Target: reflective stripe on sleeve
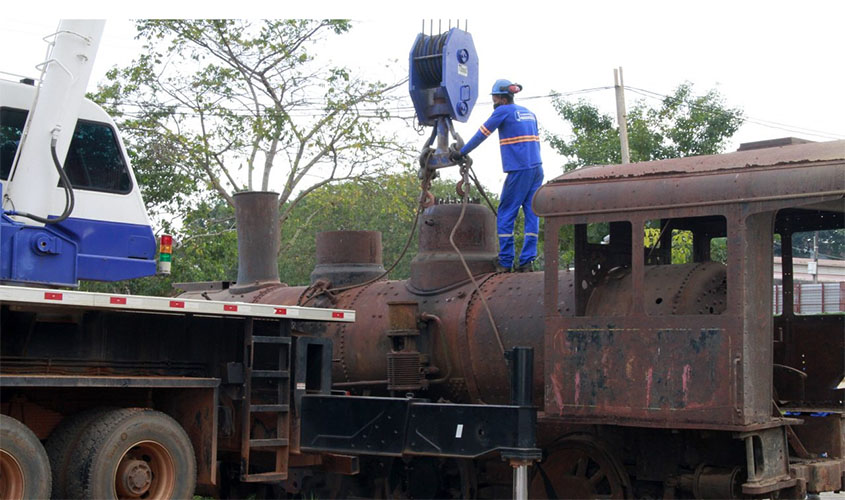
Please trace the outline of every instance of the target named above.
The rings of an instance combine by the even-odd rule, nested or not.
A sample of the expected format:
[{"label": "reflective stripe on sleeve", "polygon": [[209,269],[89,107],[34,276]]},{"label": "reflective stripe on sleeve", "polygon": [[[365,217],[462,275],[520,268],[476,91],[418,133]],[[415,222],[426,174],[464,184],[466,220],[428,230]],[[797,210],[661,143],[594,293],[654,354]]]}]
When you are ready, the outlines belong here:
[{"label": "reflective stripe on sleeve", "polygon": [[520,143],[525,142],[539,142],[539,136],[535,135],[528,135],[526,136],[520,136],[508,138],[500,139],[500,145],[504,145]]}]

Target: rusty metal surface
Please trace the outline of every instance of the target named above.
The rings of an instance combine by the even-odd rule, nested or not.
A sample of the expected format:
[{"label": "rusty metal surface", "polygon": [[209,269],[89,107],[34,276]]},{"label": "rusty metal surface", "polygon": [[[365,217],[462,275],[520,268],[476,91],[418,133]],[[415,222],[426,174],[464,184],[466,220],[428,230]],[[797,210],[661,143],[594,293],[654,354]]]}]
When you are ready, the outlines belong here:
[{"label": "rusty metal surface", "polygon": [[[725,421],[723,406],[732,400],[736,389],[731,376],[736,346],[731,345],[728,332],[731,319],[724,316],[726,296],[724,264],[708,263],[646,267],[644,291],[634,291],[630,270],[612,272],[592,291],[584,317],[573,318],[568,327],[558,329],[549,340],[547,361],[546,411],[571,418],[582,416],[609,418],[619,422],[626,420],[665,419],[670,411],[674,423]],[[636,321],[625,321],[629,317],[636,317],[634,303],[644,300],[646,318]],[[686,325],[671,316],[687,317]],[[688,320],[691,315],[700,316],[696,322]]]},{"label": "rusty metal surface", "polygon": [[845,417],[844,413],[822,412],[815,412],[808,408],[807,413],[803,414],[803,424],[793,427],[794,432],[808,451],[818,456],[824,455],[833,458],[845,459]]},{"label": "rusty metal surface", "polygon": [[271,283],[279,283],[279,277],[277,261],[280,245],[278,193],[253,191],[236,193],[234,197],[238,236],[238,275],[236,287],[242,288]]},{"label": "rusty metal surface", "polygon": [[802,399],[788,401],[796,406],[808,405],[813,406],[832,405],[841,407],[842,390],[835,389],[845,376],[845,315],[817,315],[809,316],[786,314],[775,318],[775,362],[800,371],[804,375]]},{"label": "rusty metal surface", "polygon": [[[481,291],[485,297],[506,350],[514,346],[532,347],[537,354],[542,352],[543,344],[542,273],[494,274],[482,284]],[[473,293],[467,306],[462,326],[465,330],[466,345],[459,347],[472,368],[472,373],[465,375],[473,377],[478,388],[479,400],[490,403],[504,403],[509,393],[509,382],[507,378],[507,368],[488,317],[487,311],[477,294]],[[542,394],[539,389],[544,386],[542,356],[536,356],[534,366],[535,405],[541,406]],[[567,286],[567,273],[561,273],[561,286]]]},{"label": "rusty metal surface", "polygon": [[383,265],[381,233],[377,231],[327,231],[317,233],[316,240],[316,265],[310,277],[312,284],[321,279],[328,280],[334,288],[355,283],[360,283],[379,276],[385,272]]},{"label": "rusty metal surface", "polygon": [[644,298],[645,313],[650,316],[695,315],[720,315],[725,312],[727,299],[727,284],[726,267],[716,261],[676,265],[646,266],[644,279],[645,289],[640,293],[634,294],[630,269],[618,269],[608,274],[599,286],[592,291],[586,309],[586,316],[603,317],[623,317],[635,313],[634,303]]},{"label": "rusty metal surface", "polygon": [[783,165],[836,161],[845,161],[845,140],[793,145],[773,148],[767,148],[712,155],[704,155],[634,163],[621,165],[601,165],[585,167],[562,175],[552,180],[551,183],[562,183],[570,181],[589,179],[593,181],[616,178],[628,178],[655,175],[681,173],[690,174],[735,169],[744,169],[758,167],[771,167]]},{"label": "rusty metal surface", "polygon": [[18,398],[0,403],[0,413],[10,416],[25,424],[39,439],[46,440],[50,434],[61,421],[64,416],[59,412],[23,398]]},{"label": "rusty metal surface", "polygon": [[[358,311],[356,324],[323,325],[318,333],[334,340],[334,360],[333,378],[336,382],[373,381],[385,380],[388,369],[388,354],[392,347],[388,333],[392,330],[388,303],[417,303],[420,316],[433,315],[440,319],[444,331],[435,333],[435,326],[431,321],[423,332],[427,340],[420,340],[420,350],[430,354],[431,365],[438,368],[440,375],[451,366],[450,378],[442,384],[431,386],[426,394],[435,397],[443,396],[457,402],[482,402],[504,404],[508,399],[509,384],[505,363],[485,308],[471,283],[467,283],[437,295],[418,295],[410,292],[402,281],[386,281],[338,293],[337,306]],[[539,353],[543,345],[543,274],[539,273],[483,274],[477,278],[490,308],[506,349],[515,346],[531,346]],[[287,304],[297,300],[303,287],[276,288],[262,299],[268,303]],[[565,297],[571,287],[571,273],[561,271],[561,296]],[[534,380],[537,388],[543,386],[543,367],[539,359],[535,363]],[[542,405],[542,392],[537,391],[534,403]],[[411,324],[407,318],[400,317],[395,324]],[[563,311],[571,306],[563,300],[560,306]]]},{"label": "rusty metal surface", "polygon": [[[728,289],[743,286],[734,276],[727,277],[724,264],[711,262],[677,265],[644,266],[630,263],[644,261],[643,250],[631,257],[629,245],[599,247],[610,255],[598,253],[595,247],[588,253],[606,264],[616,259],[612,252],[629,253],[627,260],[597,269],[590,260],[577,260],[575,287],[557,286],[551,294],[553,282],[547,270],[545,300],[556,300],[563,289],[581,296],[585,303],[568,312],[546,306],[545,381],[545,410],[547,416],[555,415],[569,422],[696,428],[710,426],[715,428],[761,423],[751,417],[754,413],[737,401],[738,383],[744,378],[737,370],[736,359],[742,348],[739,314],[741,295],[729,296]],[[557,232],[560,225],[547,224],[547,231]],[[766,326],[754,326],[757,334],[764,335]],[[550,244],[547,232],[547,263]]]},{"label": "rusty metal surface", "polygon": [[[461,214],[461,205],[452,204],[430,206],[421,216],[418,253],[411,262],[411,271],[408,285],[412,290],[424,293],[442,291],[453,285],[468,281],[467,273],[449,241],[450,234]],[[498,254],[498,241],[496,235],[495,215],[486,207],[478,204],[468,204],[461,224],[455,232],[454,241],[463,254],[468,266],[474,275],[493,272],[495,268],[495,260]]]},{"label": "rusty metal surface", "polygon": [[197,484],[209,486],[217,484],[218,416],[218,390],[216,386],[212,388],[165,391],[158,394],[157,407],[175,419],[182,427],[188,435],[192,444],[197,463]]},{"label": "rusty metal surface", "polygon": [[795,477],[803,479],[806,483],[806,490],[811,493],[816,493],[830,491],[840,491],[843,487],[843,475],[845,475],[845,461],[841,460],[834,460],[817,459],[813,460],[799,460],[790,465],[790,474]]},{"label": "rusty metal surface", "polygon": [[565,174],[540,187],[533,201],[533,209],[539,216],[553,216],[598,215],[604,213],[623,213],[721,205],[729,203],[819,198],[829,196],[841,199],[845,194],[845,177],[842,173],[845,162],[845,140],[732,153],[722,155],[702,156],[621,165],[588,167]]}]

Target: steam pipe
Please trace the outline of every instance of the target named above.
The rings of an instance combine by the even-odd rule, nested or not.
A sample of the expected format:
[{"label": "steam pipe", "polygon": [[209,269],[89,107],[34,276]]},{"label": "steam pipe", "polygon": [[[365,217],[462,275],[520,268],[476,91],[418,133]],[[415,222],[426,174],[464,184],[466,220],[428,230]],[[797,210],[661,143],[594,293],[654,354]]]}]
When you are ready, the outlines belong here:
[{"label": "steam pipe", "polygon": [[441,319],[437,315],[424,312],[419,317],[424,321],[433,321],[436,325],[437,337],[437,342],[441,344],[446,365],[446,373],[442,376],[430,381],[431,384],[439,384],[448,381],[451,375],[452,369],[450,358],[450,353],[448,349],[448,344],[443,337],[443,324]]}]

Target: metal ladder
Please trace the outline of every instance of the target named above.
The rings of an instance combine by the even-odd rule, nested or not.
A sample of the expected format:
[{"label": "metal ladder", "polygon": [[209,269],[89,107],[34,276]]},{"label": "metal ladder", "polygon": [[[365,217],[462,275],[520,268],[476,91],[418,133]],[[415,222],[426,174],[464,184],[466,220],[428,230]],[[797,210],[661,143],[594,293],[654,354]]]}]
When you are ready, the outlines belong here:
[{"label": "metal ladder", "polygon": [[[244,333],[244,396],[242,404],[241,480],[245,482],[260,482],[287,480],[289,455],[291,341],[290,320],[266,321],[247,318]],[[256,460],[256,454],[263,454],[262,460]],[[274,464],[271,468],[268,463]]]}]

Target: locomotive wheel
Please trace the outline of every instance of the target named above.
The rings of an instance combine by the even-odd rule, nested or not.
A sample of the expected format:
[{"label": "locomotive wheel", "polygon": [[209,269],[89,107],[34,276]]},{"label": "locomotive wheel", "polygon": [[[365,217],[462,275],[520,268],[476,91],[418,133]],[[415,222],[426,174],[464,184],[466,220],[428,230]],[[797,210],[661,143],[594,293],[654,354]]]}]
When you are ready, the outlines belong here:
[{"label": "locomotive wheel", "polygon": [[623,467],[601,443],[586,437],[566,438],[555,446],[544,461],[534,467],[535,471],[529,486],[529,497],[539,499],[543,498],[590,499],[608,498],[621,499],[630,497],[631,487],[629,478]]},{"label": "locomotive wheel", "polygon": [[142,498],[150,500],[177,498],[191,498],[196,484],[196,464],[194,452],[188,436],[179,424],[169,416],[154,410],[133,408],[113,410],[100,415],[82,432],[76,447],[78,459],[70,464],[67,473],[67,494],[73,498],[92,498],[125,499]]},{"label": "locomotive wheel", "polygon": [[48,498],[51,491],[51,474],[49,461],[45,450],[40,441],[30,429],[17,420],[6,415],[0,415],[0,499]]},{"label": "locomotive wheel", "polygon": [[97,409],[86,410],[65,418],[51,433],[45,444],[46,449],[52,471],[53,484],[52,489],[52,498],[68,498],[66,485],[70,464],[77,459],[76,455],[77,445],[82,434],[95,420],[105,413],[112,410],[105,408],[95,408]]}]

